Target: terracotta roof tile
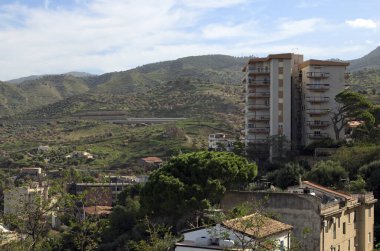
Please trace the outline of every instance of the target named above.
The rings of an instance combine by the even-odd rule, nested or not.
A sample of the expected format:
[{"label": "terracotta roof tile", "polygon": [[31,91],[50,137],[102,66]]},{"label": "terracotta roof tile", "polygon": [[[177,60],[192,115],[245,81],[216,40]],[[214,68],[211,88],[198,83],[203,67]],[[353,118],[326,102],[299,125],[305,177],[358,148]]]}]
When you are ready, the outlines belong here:
[{"label": "terracotta roof tile", "polygon": [[223,226],[250,236],[256,239],[260,239],[268,237],[278,233],[291,230],[293,228],[292,226],[259,214],[255,213],[255,214],[248,215],[241,218],[231,219],[233,220],[228,220],[222,223]]},{"label": "terracotta roof tile", "polygon": [[311,188],[324,192],[337,196],[342,197],[348,200],[350,200],[354,198],[348,194],[338,191],[333,190],[320,185],[309,181],[302,181],[302,184]]}]

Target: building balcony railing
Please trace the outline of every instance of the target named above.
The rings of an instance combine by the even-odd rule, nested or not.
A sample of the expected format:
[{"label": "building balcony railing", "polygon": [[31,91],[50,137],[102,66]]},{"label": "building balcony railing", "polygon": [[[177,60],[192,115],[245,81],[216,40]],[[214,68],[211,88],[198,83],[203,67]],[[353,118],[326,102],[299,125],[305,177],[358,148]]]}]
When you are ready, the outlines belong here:
[{"label": "building balcony railing", "polygon": [[255,67],[249,66],[248,68],[248,72],[251,74],[269,74],[270,70],[269,72],[269,67]]},{"label": "building balcony railing", "polygon": [[264,139],[253,139],[249,140],[249,143],[256,144],[267,144],[268,142],[268,140]]},{"label": "building balcony railing", "polygon": [[263,104],[255,104],[253,105],[248,105],[248,110],[265,110],[269,109],[269,105]]},{"label": "building balcony railing", "polygon": [[306,101],[312,103],[322,103],[329,102],[330,98],[328,97],[318,97],[308,96],[310,97],[306,97]]},{"label": "building balcony railing", "polygon": [[330,74],[327,72],[307,72],[307,77],[310,78],[328,78]]},{"label": "building balcony railing", "polygon": [[249,92],[248,95],[249,98],[266,98],[270,97],[270,92]]},{"label": "building balcony railing", "polygon": [[260,127],[258,128],[250,128],[247,130],[251,133],[260,134],[269,134],[269,130],[270,131],[269,127]]},{"label": "building balcony railing", "polygon": [[268,121],[270,120],[270,116],[265,116],[255,115],[257,116],[248,119],[248,121],[254,121],[252,122],[261,121]]},{"label": "building balcony railing", "polygon": [[330,109],[307,109],[306,112],[311,115],[321,115],[326,114],[330,112]]},{"label": "building balcony railing", "polygon": [[330,122],[328,121],[307,121],[306,124],[310,127],[314,128],[319,127],[319,128],[326,127],[330,125]]},{"label": "building balcony railing", "polygon": [[317,91],[325,91],[330,89],[330,85],[328,84],[307,84],[306,87],[308,90]]},{"label": "building balcony railing", "polygon": [[329,134],[327,133],[318,133],[320,134],[314,133],[308,133],[307,136],[308,134],[308,138],[313,139],[324,139],[329,138]]},{"label": "building balcony railing", "polygon": [[268,86],[269,88],[270,82],[269,80],[257,80],[249,79],[248,81],[248,85],[251,86]]}]

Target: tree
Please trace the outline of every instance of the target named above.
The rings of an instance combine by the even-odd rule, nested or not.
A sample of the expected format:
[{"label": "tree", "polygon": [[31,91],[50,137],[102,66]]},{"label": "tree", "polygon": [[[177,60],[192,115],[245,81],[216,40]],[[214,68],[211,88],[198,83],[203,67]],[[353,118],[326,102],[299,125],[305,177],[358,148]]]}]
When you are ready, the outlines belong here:
[{"label": "tree", "polygon": [[290,163],[285,164],[285,166],[268,174],[268,180],[274,183],[274,185],[284,189],[290,186],[296,185],[299,181],[299,177],[305,173],[304,169],[297,163],[290,162]]},{"label": "tree", "polygon": [[339,162],[329,160],[327,161],[321,161],[316,164],[306,175],[306,178],[312,181],[322,185],[325,186],[338,186],[342,184],[342,180],[348,178],[348,172],[341,166]]},{"label": "tree", "polygon": [[368,120],[370,115],[367,111],[373,106],[363,95],[353,92],[349,90],[346,90],[336,95],[335,100],[337,103],[336,109],[332,111],[331,116],[331,121],[332,121],[335,134],[335,139],[340,141],[340,133],[345,127],[347,123],[350,119],[364,119]]},{"label": "tree", "polygon": [[181,218],[184,220],[193,217],[195,213],[218,203],[226,190],[238,186],[244,186],[251,182],[257,174],[257,167],[254,163],[250,163],[244,158],[228,152],[193,152],[195,153],[184,154],[174,157],[159,169],[153,172],[150,176],[148,181],[144,187],[141,194],[141,202],[142,208],[146,209],[148,213],[165,218],[171,222],[178,222]]}]

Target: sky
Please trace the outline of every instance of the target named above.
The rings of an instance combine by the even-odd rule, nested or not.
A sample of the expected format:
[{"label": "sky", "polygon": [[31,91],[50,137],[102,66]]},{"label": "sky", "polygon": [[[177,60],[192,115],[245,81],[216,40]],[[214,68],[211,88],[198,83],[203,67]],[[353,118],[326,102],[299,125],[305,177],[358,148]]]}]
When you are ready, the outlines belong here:
[{"label": "sky", "polygon": [[374,0],[285,0],[52,0],[0,0],[0,80],[4,81],[30,75],[57,74],[73,71],[81,71],[96,74],[125,70],[150,63],[197,55],[220,54],[235,56],[265,56],[271,53],[281,53],[290,52],[303,54],[306,59],[326,59],[337,58],[345,60],[362,57],[380,45],[380,0]]}]

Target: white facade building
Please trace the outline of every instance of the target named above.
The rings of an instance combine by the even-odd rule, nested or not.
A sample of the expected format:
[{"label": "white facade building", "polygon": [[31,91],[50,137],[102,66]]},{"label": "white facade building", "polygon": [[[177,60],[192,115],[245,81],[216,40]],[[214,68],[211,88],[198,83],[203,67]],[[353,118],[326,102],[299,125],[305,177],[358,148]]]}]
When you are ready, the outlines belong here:
[{"label": "white facade building", "polygon": [[[258,247],[264,245],[271,245],[271,250],[276,251],[288,250],[290,246],[291,232],[292,226],[257,214],[254,214],[244,217],[223,222],[222,224],[208,227],[202,227],[190,230],[184,232],[184,239],[182,242],[176,243],[175,251],[195,251],[218,250],[225,250],[227,247],[230,250],[251,250],[255,247]],[[258,221],[261,225],[257,225]]]}]

